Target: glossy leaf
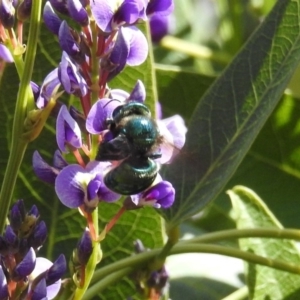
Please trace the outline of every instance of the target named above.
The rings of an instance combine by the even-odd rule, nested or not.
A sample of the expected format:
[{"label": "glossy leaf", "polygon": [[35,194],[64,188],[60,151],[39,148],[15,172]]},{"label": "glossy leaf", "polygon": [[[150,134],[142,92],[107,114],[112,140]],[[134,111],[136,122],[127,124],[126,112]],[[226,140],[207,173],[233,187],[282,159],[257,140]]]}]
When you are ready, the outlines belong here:
[{"label": "glossy leaf", "polygon": [[[299,299],[300,295],[300,276],[266,267],[247,263],[246,266],[247,280],[250,299],[256,300],[265,299]],[[233,206],[237,227],[239,229],[261,227],[267,227],[282,228],[282,226],[261,199],[251,190],[242,186],[237,186],[228,191]],[[240,248],[245,251],[249,251],[262,256],[291,263],[299,266],[300,260],[300,254],[295,242],[289,240],[275,239],[248,238],[239,240]]]},{"label": "glossy leaf", "polygon": [[222,75],[217,79],[195,109],[189,128],[186,144],[182,152],[189,154],[180,156],[166,169],[166,177],[175,185],[177,192],[177,198],[174,206],[163,214],[169,222],[170,226],[174,225],[198,212],[220,192],[246,154],[258,133],[277,103],[300,59],[300,33],[298,23],[299,17],[298,12],[299,1],[286,1],[278,1],[274,8]]}]

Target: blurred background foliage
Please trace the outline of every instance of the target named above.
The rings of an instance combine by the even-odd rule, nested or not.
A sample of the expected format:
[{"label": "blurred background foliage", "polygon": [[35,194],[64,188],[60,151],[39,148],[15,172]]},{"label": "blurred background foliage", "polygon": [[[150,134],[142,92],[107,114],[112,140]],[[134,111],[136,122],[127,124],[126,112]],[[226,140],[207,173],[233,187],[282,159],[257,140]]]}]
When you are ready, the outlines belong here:
[{"label": "blurred background foliage", "polygon": [[[172,35],[164,37],[154,48],[155,60],[157,64],[157,75],[159,99],[163,106],[164,115],[168,116],[177,113],[182,114],[188,123],[192,112],[199,99],[217,76],[223,71],[273,6],[276,1],[268,0],[175,0],[175,11],[170,21]],[[232,208],[226,191],[236,185],[244,185],[254,190],[266,203],[271,210],[285,227],[299,228],[300,224],[298,205],[299,201],[300,187],[299,181],[300,177],[300,124],[299,120],[300,112],[299,92],[300,72],[299,67],[294,75],[281,100],[256,139],[247,155],[224,189],[214,201],[199,214],[181,225],[182,237],[188,237],[208,232],[236,227],[232,215]],[[206,299],[213,300],[221,299],[243,284],[243,279],[239,272],[243,272],[243,264],[234,259],[218,258],[214,255],[191,254],[169,259],[169,267],[174,279],[171,283],[171,299]]]}]

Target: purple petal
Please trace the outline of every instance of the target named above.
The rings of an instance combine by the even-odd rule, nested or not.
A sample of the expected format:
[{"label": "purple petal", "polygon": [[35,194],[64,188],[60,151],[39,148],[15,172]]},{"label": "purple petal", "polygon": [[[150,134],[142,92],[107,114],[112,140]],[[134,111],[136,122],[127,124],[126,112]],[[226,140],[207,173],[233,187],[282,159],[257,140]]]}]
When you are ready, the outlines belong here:
[{"label": "purple petal", "polygon": [[112,114],[112,113],[116,107],[120,105],[120,102],[116,100],[105,98],[102,99],[97,101],[92,107],[87,117],[86,126],[87,131],[91,133],[92,134],[98,134],[102,131],[106,129],[107,129],[107,119],[111,118]]},{"label": "purple petal", "polygon": [[[36,266],[33,272],[30,276],[30,280],[31,282],[41,274],[48,270],[50,270],[53,265],[53,263],[47,259],[42,257],[38,257],[36,260]],[[61,281],[60,279],[55,282],[55,283],[48,286],[47,287],[47,296],[48,300],[50,300],[54,298],[58,293],[60,289],[61,285]]]},{"label": "purple petal", "polygon": [[37,249],[43,245],[47,237],[47,229],[46,225],[44,221],[42,221],[36,225],[32,234],[29,239],[30,246],[34,248],[35,249]]},{"label": "purple petal", "polygon": [[129,97],[129,99],[139,102],[144,103],[144,102],[146,98],[146,92],[145,87],[141,80],[137,80],[137,82],[131,93]]},{"label": "purple petal", "polygon": [[58,76],[66,92],[70,94],[74,94],[79,97],[81,97],[87,94],[87,84],[85,80],[82,75],[81,75],[77,66],[73,63],[68,55],[64,50],[62,54],[62,59],[59,65],[58,70]]},{"label": "purple petal", "polygon": [[80,0],[68,0],[67,4],[69,13],[72,18],[82,26],[87,26],[89,23],[89,17],[87,12],[83,6]]},{"label": "purple petal", "polygon": [[43,14],[43,19],[45,23],[45,24],[50,31],[56,35],[58,35],[59,29],[62,22],[61,20],[55,12],[52,7],[50,2],[48,1],[47,1],[44,7]]},{"label": "purple petal", "polygon": [[42,109],[46,106],[51,98],[56,92],[60,85],[60,82],[58,78],[58,69],[56,68],[48,74],[44,80],[42,85],[40,89],[40,94],[36,102],[37,107]]},{"label": "purple petal", "polygon": [[102,184],[103,180],[103,176],[99,176],[101,175],[99,174],[89,182],[87,186],[87,200],[92,200],[96,198],[97,197],[97,193],[99,189]]},{"label": "purple petal", "polygon": [[123,90],[119,89],[112,89],[110,92],[110,97],[113,99],[119,100],[120,101],[119,105],[120,105],[128,99],[130,95],[129,93]]},{"label": "purple petal", "polygon": [[13,63],[14,61],[14,59],[11,53],[8,48],[4,45],[0,43],[0,59],[8,63]]},{"label": "purple petal", "polygon": [[35,267],[36,261],[36,255],[34,249],[31,247],[26,255],[20,263],[18,264],[14,270],[14,272],[13,277],[15,281],[19,281],[19,280],[23,279],[30,274],[31,274]]},{"label": "purple petal", "polygon": [[147,8],[146,12],[148,16],[153,14],[168,15],[174,10],[174,5],[173,0],[150,0],[148,5]]},{"label": "purple petal", "polygon": [[56,150],[53,157],[53,165],[56,169],[60,170],[67,166],[68,164],[65,160],[61,154],[62,153],[58,150]]},{"label": "purple petal", "polygon": [[9,218],[10,224],[13,230],[19,230],[24,220],[26,215],[25,208],[23,200],[17,200],[17,202],[11,207]]},{"label": "purple petal", "polygon": [[57,169],[49,165],[40,155],[38,151],[35,151],[33,155],[32,163],[34,172],[38,178],[48,183],[53,184],[54,184],[56,178],[59,172]]},{"label": "purple petal", "polygon": [[51,4],[54,8],[55,9],[59,12],[63,14],[68,15],[67,2],[69,0],[50,0]]},{"label": "purple petal", "polygon": [[114,13],[113,9],[111,5],[109,5],[109,1],[105,0],[94,0],[90,2],[91,10],[97,25],[104,32],[111,32],[112,30],[111,23]]},{"label": "purple petal", "polygon": [[112,191],[106,187],[103,181],[104,174],[107,173],[107,170],[112,167],[110,162],[104,162],[92,161],[87,164],[86,169],[88,171],[92,174],[96,174],[96,176],[101,183],[102,184],[98,186],[97,195],[99,200],[102,200],[106,202],[113,202],[117,200],[121,197],[120,195]]},{"label": "purple petal", "polygon": [[3,300],[9,299],[9,296],[7,284],[7,280],[4,273],[1,264],[0,267],[0,299]]},{"label": "purple petal", "polygon": [[66,259],[64,255],[62,253],[56,260],[53,264],[48,270],[47,274],[46,275],[46,281],[47,285],[51,285],[57,283],[55,282],[60,281],[60,279],[66,271],[67,267]]},{"label": "purple petal", "polygon": [[109,81],[118,74],[125,68],[130,52],[130,40],[131,36],[129,33],[126,37],[125,34],[127,32],[125,28],[121,27],[119,30],[117,38],[115,44],[111,53],[109,57],[110,63],[116,66],[116,68],[111,71],[108,77],[108,81]]},{"label": "purple petal", "polygon": [[164,141],[160,146],[162,157],[157,161],[162,164],[171,163],[172,159],[178,154],[180,150],[183,146],[185,142],[186,135],[187,129],[185,125],[182,116],[176,115],[169,118],[157,121],[159,128],[160,133],[163,137]]},{"label": "purple petal", "polygon": [[146,60],[148,53],[148,43],[146,38],[142,32],[134,26],[130,26],[130,27],[123,28],[123,30],[124,38],[129,42],[130,46],[129,54],[128,55],[127,60],[127,64],[131,66],[136,66],[141,64]]},{"label": "purple petal", "polygon": [[93,248],[91,236],[89,229],[88,231],[86,228],[82,236],[77,245],[77,248],[78,260],[81,265],[86,265],[92,253]]},{"label": "purple petal", "polygon": [[79,165],[73,164],[74,165],[69,165],[62,170],[57,177],[55,181],[55,190],[58,197],[62,203],[66,206],[70,208],[76,208],[80,206],[84,203],[85,194],[85,190],[83,186],[84,183],[88,183],[93,176],[87,173],[85,169]]},{"label": "purple petal", "polygon": [[163,16],[156,14],[150,18],[150,23],[151,37],[153,42],[158,43],[163,37],[169,33],[170,25],[170,21],[169,16]]},{"label": "purple petal", "polygon": [[127,24],[132,24],[136,22],[141,16],[145,16],[145,8],[147,4],[145,1],[137,0],[124,0],[124,1],[118,9],[113,18],[113,24],[116,24],[116,26]]},{"label": "purple petal", "polygon": [[81,50],[77,40],[76,41],[66,21],[63,21],[60,26],[58,35],[59,39],[59,43],[62,50],[64,51],[73,59],[78,63],[81,63],[85,61],[85,56],[83,52]]},{"label": "purple petal", "polygon": [[63,152],[68,152],[67,148],[65,146],[66,144],[70,144],[72,146],[76,148],[82,148],[81,132],[79,127],[77,123],[71,116],[66,106],[64,104],[61,108],[57,117],[56,126],[56,138],[59,149]]},{"label": "purple petal", "polygon": [[170,207],[174,203],[175,197],[175,190],[170,182],[166,181],[162,181],[152,187],[144,193],[143,198],[144,198],[146,202],[156,200],[156,203],[160,205],[162,208],[166,208]]},{"label": "purple petal", "polygon": [[15,9],[12,4],[11,1],[5,0],[4,1],[0,1],[0,22],[2,26],[6,29],[9,29],[13,27],[14,26],[15,16]]},{"label": "purple petal", "polygon": [[47,296],[47,291],[46,282],[44,278],[42,278],[36,285],[35,283],[33,290],[30,291],[31,295],[31,300],[44,300],[49,299],[45,296]]},{"label": "purple petal", "polygon": [[161,120],[163,115],[162,112],[162,107],[160,103],[161,102],[156,101],[155,104],[155,111],[156,119]]}]

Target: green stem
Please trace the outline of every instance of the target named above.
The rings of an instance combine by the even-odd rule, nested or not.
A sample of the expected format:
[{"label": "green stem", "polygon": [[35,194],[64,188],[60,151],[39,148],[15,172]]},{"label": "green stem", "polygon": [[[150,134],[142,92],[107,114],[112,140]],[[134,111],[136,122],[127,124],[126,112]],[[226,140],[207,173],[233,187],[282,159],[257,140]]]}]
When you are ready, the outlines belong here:
[{"label": "green stem", "polygon": [[30,80],[31,80],[37,45],[39,31],[41,10],[42,1],[38,0],[33,0],[31,14],[27,51],[26,53],[24,67],[21,61],[21,57],[15,57],[15,62],[20,78],[20,86],[17,98],[16,106],[14,114],[12,133],[12,141],[9,158],[0,193],[0,232],[3,232],[11,200],[13,194],[18,173],[28,143],[21,138],[23,132],[24,122],[28,110],[34,109],[34,102],[30,85]]},{"label": "green stem", "polygon": [[[85,278],[83,287],[77,287],[74,294],[74,300],[81,300],[86,292],[89,286],[93,276],[97,263],[101,260],[102,256],[102,251],[101,251],[99,242],[95,241],[93,241],[93,251],[85,270]],[[96,236],[100,235],[99,234],[98,221],[98,210],[97,208],[93,211],[92,216],[93,222]]]},{"label": "green stem", "polygon": [[[254,229],[241,229],[225,230],[214,233],[207,234],[190,240],[180,242],[171,249],[170,254],[175,254],[191,252],[204,252],[221,254],[240,258],[255,263],[298,274],[300,273],[300,268],[290,264],[276,261],[249,253],[234,249],[221,246],[209,245],[198,245],[194,243],[216,242],[221,240],[252,237],[275,238],[280,238],[300,240],[300,230],[292,229],[252,228]],[[160,248],[147,252],[141,253],[134,256],[131,256],[109,265],[96,271],[92,280],[92,283],[99,282],[108,275],[125,268],[133,268],[145,264],[161,252]],[[190,251],[193,244],[196,247]],[[189,247],[185,248],[186,244]]]},{"label": "green stem", "polygon": [[[227,256],[241,259],[248,262],[266,266],[279,270],[285,271],[296,274],[300,275],[300,266],[276,260],[274,260],[236,249],[218,245],[204,244],[183,243],[174,246],[172,250],[170,251],[170,255],[186,253],[207,253],[223,255]],[[151,251],[146,252],[130,257],[124,259],[102,268],[96,272],[93,278],[93,282],[97,281],[93,287],[93,290],[99,292],[98,287],[100,286],[102,290],[106,287],[102,283],[102,279],[114,273],[124,269],[124,276],[129,274],[134,268],[138,266],[139,268],[144,265],[150,260],[154,258],[161,250],[160,249],[156,249]]]},{"label": "green stem", "polygon": [[125,268],[123,269],[122,269],[113,273],[113,274],[107,276],[102,280],[98,283],[90,287],[84,295],[83,299],[85,300],[89,300],[94,298],[94,296],[98,294],[107,287],[110,286],[122,278],[129,274],[132,270],[131,268]]},{"label": "green stem", "polygon": [[218,242],[224,240],[242,238],[248,238],[252,237],[263,238],[272,238],[287,239],[291,239],[300,241],[300,230],[296,229],[289,229],[267,228],[254,228],[250,229],[240,229],[224,230],[199,236],[189,240],[184,240],[179,243],[205,243]]},{"label": "green stem", "polygon": [[235,291],[231,294],[222,299],[223,300],[237,300],[248,299],[248,287],[246,286],[243,287]]}]

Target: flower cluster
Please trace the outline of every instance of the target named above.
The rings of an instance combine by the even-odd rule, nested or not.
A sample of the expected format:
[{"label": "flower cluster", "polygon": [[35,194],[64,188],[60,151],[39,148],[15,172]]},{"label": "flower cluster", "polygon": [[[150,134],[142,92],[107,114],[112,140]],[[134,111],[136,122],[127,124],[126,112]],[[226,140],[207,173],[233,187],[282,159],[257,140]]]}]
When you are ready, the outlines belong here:
[{"label": "flower cluster", "polygon": [[23,201],[19,199],[14,205],[11,210],[9,218],[10,223],[6,228],[4,233],[0,238],[0,299],[14,299],[18,298],[35,299],[50,299],[54,298],[59,291],[61,284],[61,276],[66,272],[66,263],[64,255],[60,255],[54,263],[42,257],[35,257],[38,251],[45,241],[47,235],[47,231],[45,223],[39,220],[39,213],[35,205],[26,213]]},{"label": "flower cluster", "polygon": [[[125,202],[127,209],[148,205],[167,208],[174,203],[175,191],[171,184],[163,180],[158,173],[160,164],[169,162],[184,144],[186,129],[182,120],[178,115],[170,119],[156,121],[158,145],[155,156],[153,150],[137,155],[131,154],[135,143],[127,136],[122,134],[123,144],[127,143],[128,152],[121,155],[120,135],[113,129],[112,121],[115,111],[129,103],[143,103],[146,98],[145,88],[142,82],[138,81],[130,93],[120,90],[110,90],[106,83],[123,70],[126,64],[133,66],[141,64],[146,58],[148,51],[147,41],[142,32],[134,25],[139,21],[146,20],[148,16],[165,16],[173,10],[173,1],[123,1],[121,4],[99,0],[91,1],[89,6],[87,1],[57,1],[53,0],[46,3],[43,14],[46,25],[58,38],[62,53],[62,59],[58,67],[49,74],[39,88],[32,82],[37,105],[41,109],[47,106],[48,102],[58,94],[59,88],[80,98],[83,112],[79,111],[72,107],[69,110],[65,104],[58,104],[60,108],[57,116],[56,135],[59,150],[63,153],[72,152],[79,164],[68,164],[59,152],[55,153],[53,165],[48,165],[36,151],[33,157],[33,167],[38,177],[47,182],[54,184],[57,195],[63,204],[71,208],[79,208],[88,213],[94,210],[100,201],[112,202],[118,200],[122,194],[133,196]],[[95,140],[92,135],[96,135],[100,145],[100,149],[104,149],[104,142],[111,148],[116,147],[119,154],[112,157],[111,155],[105,159],[93,159],[93,154],[98,146],[92,144]],[[124,182],[119,182],[120,189],[114,188],[116,178],[121,176],[121,169],[125,174],[120,181],[127,179],[129,185],[152,172],[153,176],[138,189],[124,189]],[[82,27],[81,33],[71,28],[66,21],[61,19],[56,11],[71,18]],[[93,83],[93,68],[97,71],[97,82]],[[140,162],[137,169],[133,167],[137,158]],[[88,163],[81,155],[81,150],[88,159]],[[134,169],[132,177],[126,176]],[[113,177],[111,186],[108,177]],[[153,157],[156,162],[148,162]],[[145,135],[143,143],[149,137]],[[132,157],[130,163],[127,157]],[[151,118],[150,113],[147,118]],[[157,142],[153,139],[153,144]]]},{"label": "flower cluster", "polygon": [[[103,255],[96,245],[102,240],[117,219],[113,218],[100,235],[92,215],[101,202],[115,202],[123,196],[128,196],[123,203],[122,211],[149,206],[157,208],[169,208],[175,201],[175,190],[171,183],[163,179],[159,173],[161,165],[170,163],[184,145],[186,130],[183,120],[179,115],[163,120],[160,111],[151,112],[147,105],[145,86],[139,79],[129,92],[119,89],[110,89],[108,84],[127,66],[137,66],[143,63],[148,55],[148,46],[147,39],[137,25],[145,20],[167,17],[173,9],[173,0],[50,0],[45,3],[43,11],[43,20],[48,29],[57,37],[61,51],[61,59],[57,67],[47,75],[41,85],[31,82],[31,87],[37,109],[30,112],[30,121],[24,124],[41,124],[40,119],[47,118],[51,111],[56,118],[56,140],[58,149],[54,154],[52,164],[47,163],[37,150],[33,155],[33,170],[41,180],[53,185],[60,201],[69,208],[78,208],[87,221],[87,226],[73,254],[70,264],[74,282],[79,289],[83,290],[90,278],[85,272],[90,258]],[[54,264],[41,271],[40,275],[34,279],[30,279],[39,264],[34,254],[45,240],[46,228],[44,222],[37,222],[38,216],[35,207],[27,216],[24,212],[23,202],[19,200],[12,210],[10,224],[1,238],[0,299],[6,299],[6,295],[13,295],[14,287],[32,299],[52,298],[48,289],[58,281],[65,267],[64,257],[60,257]],[[12,62],[13,58],[5,45],[8,37],[3,35],[1,27],[12,28],[16,10],[20,24],[30,15],[31,1],[0,1],[0,61]],[[161,290],[164,279],[164,269],[155,274],[153,289]],[[79,99],[74,107],[62,102],[59,98],[64,92]],[[7,43],[15,49],[22,44],[21,29],[17,39]],[[36,127],[34,125],[25,132],[37,136]]]}]

